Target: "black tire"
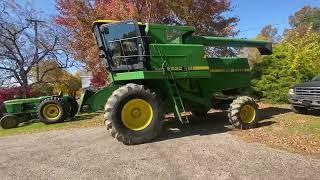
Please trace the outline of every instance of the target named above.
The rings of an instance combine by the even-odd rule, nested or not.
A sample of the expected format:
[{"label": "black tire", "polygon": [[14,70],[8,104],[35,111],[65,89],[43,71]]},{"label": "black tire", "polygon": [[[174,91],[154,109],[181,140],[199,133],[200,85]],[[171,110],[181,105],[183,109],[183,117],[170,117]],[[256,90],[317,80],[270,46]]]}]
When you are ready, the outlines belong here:
[{"label": "black tire", "polygon": [[[243,97],[239,97],[233,101],[230,105],[229,111],[228,114],[230,124],[231,124],[235,127],[241,129],[247,129],[255,127],[259,119],[258,108],[258,106],[253,98],[246,96],[241,96]],[[252,113],[253,114],[248,113],[249,118],[250,120],[249,121],[242,118],[241,113],[243,113],[244,109],[245,109],[249,108]],[[254,115],[253,113],[254,110]]]},{"label": "black tire", "polygon": [[0,121],[0,124],[3,129],[9,129],[18,127],[19,123],[18,117],[17,117],[13,115],[5,115],[7,116],[3,116]]},{"label": "black tire", "polygon": [[[41,102],[38,108],[38,116],[39,120],[45,124],[51,124],[63,122],[64,120],[68,118],[69,112],[68,106],[66,104],[62,98],[56,97],[49,97]],[[49,106],[53,106],[57,108],[58,108],[58,115],[50,119],[46,113],[47,113],[45,109],[45,108]]]},{"label": "black tire", "polygon": [[79,106],[75,98],[70,97],[68,100],[69,110],[69,117],[72,118],[78,113],[79,107]]},{"label": "black tire", "polygon": [[[153,92],[149,89],[142,85],[132,84],[127,84],[114,91],[113,93],[109,98],[105,106],[105,124],[107,128],[111,128],[111,135],[119,141],[124,143],[128,145],[139,144],[147,142],[157,137],[160,132],[161,132],[163,115],[161,107],[158,99],[155,92]],[[142,129],[137,130],[133,130],[129,128],[125,124],[121,114],[124,107],[130,100],[136,100],[139,99],[147,102],[147,104],[151,106],[152,117],[150,122]],[[131,114],[133,113],[131,110]]]},{"label": "black tire", "polygon": [[308,114],[308,109],[305,107],[291,105],[291,109],[294,113],[301,114]]}]

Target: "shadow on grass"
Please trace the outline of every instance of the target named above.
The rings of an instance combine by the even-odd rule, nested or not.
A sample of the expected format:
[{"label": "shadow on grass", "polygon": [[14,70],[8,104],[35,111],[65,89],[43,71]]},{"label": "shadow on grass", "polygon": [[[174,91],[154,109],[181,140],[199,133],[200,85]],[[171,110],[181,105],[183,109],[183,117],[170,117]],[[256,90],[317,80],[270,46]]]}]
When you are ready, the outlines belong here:
[{"label": "shadow on grass", "polygon": [[76,115],[76,116],[72,118],[68,118],[68,119],[64,121],[67,122],[79,121],[92,119],[100,115],[102,113],[91,113],[89,114],[82,114]]},{"label": "shadow on grass", "polygon": [[255,128],[261,128],[259,127],[269,126],[276,123],[277,122],[271,119],[273,118],[277,115],[285,114],[291,112],[291,110],[286,108],[274,107],[265,107],[267,108],[259,109],[259,117],[260,121],[259,122]]},{"label": "shadow on grass", "polygon": [[320,116],[320,109],[310,109],[309,111],[308,109],[308,114],[306,115],[316,116]]},{"label": "shadow on grass", "polygon": [[40,123],[38,119],[34,119],[24,122],[20,123],[18,127],[17,128],[23,127],[31,125],[35,123]]},{"label": "shadow on grass", "polygon": [[263,120],[271,119],[272,118],[277,115],[283,114],[291,112],[291,110],[286,108],[274,107],[267,107],[259,110],[260,115],[260,119]]},{"label": "shadow on grass", "polygon": [[[175,119],[171,120],[165,121],[163,130],[160,136],[155,141],[159,141],[197,135],[202,136],[214,134],[223,133],[234,129],[229,123],[227,113],[226,111],[216,111],[207,114],[209,115],[205,118],[202,118],[193,116],[189,116],[190,124],[183,124],[179,121]],[[255,128],[259,128],[267,126],[270,126],[276,122],[271,119],[277,115],[292,112],[288,109],[275,107],[267,107],[259,110],[260,117],[259,118],[260,120]]]}]

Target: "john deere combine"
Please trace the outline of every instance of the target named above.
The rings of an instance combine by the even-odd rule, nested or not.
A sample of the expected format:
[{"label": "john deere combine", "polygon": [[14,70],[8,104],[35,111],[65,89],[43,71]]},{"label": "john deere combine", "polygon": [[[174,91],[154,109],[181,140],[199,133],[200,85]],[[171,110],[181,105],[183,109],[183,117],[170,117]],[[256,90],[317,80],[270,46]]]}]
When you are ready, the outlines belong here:
[{"label": "john deere combine", "polygon": [[138,23],[134,21],[119,22],[106,20],[95,21],[92,29],[100,52],[100,56],[110,74],[110,85],[97,92],[88,91],[82,96],[81,111],[96,111],[104,106],[105,114],[105,123],[108,129],[111,129],[111,135],[125,144],[136,144],[146,142],[155,138],[161,130],[164,114],[174,112],[177,118],[183,123],[189,123],[188,116],[181,116],[182,112],[190,111],[194,114],[205,114],[212,107],[229,109],[229,121],[236,127],[244,129],[252,127],[258,122],[257,105],[254,99],[248,96],[250,89],[250,69],[247,59],[236,57],[215,57],[209,58],[206,54],[205,47],[256,47],[262,55],[272,54],[272,43],[261,41],[220,37],[200,36],[194,35],[196,28],[189,26],[178,26]]},{"label": "john deere combine", "polygon": [[232,57],[209,57],[206,53],[206,47],[256,47],[264,55],[272,54],[272,46],[270,42],[251,40],[195,35],[195,28],[190,26],[177,26],[142,23],[131,21],[121,22],[105,20],[95,21],[92,29],[100,52],[100,56],[109,72],[109,85],[96,92],[85,89],[80,102],[80,112],[93,112],[104,108],[105,125],[111,130],[111,135],[125,144],[137,144],[149,141],[155,138],[161,130],[163,117],[167,113],[172,113],[183,123],[189,123],[188,117],[180,114],[189,110],[194,114],[199,115],[206,114],[211,107],[229,110],[228,116],[231,124],[242,129],[253,127],[258,121],[257,105],[254,99],[250,97],[250,67],[246,58]]}]

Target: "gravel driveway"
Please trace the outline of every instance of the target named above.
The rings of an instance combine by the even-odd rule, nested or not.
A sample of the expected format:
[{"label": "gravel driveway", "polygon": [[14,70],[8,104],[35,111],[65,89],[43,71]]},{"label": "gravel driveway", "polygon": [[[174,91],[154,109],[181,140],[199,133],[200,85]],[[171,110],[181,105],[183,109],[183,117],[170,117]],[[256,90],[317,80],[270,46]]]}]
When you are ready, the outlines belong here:
[{"label": "gravel driveway", "polygon": [[0,139],[0,179],[254,179],[259,178],[266,179],[320,179],[320,160],[313,159],[296,154],[270,148],[257,144],[249,144],[228,133],[228,129],[213,123],[201,123],[184,126],[173,123],[167,127],[163,135],[154,142],[146,144],[131,146],[126,146],[112,139],[103,127],[82,129],[74,129],[48,132],[22,136],[4,137]]}]

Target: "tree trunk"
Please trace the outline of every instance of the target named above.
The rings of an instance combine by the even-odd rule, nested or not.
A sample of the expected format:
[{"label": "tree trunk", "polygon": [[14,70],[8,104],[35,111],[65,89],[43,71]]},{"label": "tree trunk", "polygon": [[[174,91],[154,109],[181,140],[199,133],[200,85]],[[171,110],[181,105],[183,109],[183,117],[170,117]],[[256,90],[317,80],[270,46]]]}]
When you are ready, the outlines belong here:
[{"label": "tree trunk", "polygon": [[22,88],[21,89],[20,96],[21,94],[22,98],[27,98],[29,90],[28,78],[27,74],[23,73],[20,73],[21,81],[20,85],[21,85]]}]

